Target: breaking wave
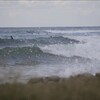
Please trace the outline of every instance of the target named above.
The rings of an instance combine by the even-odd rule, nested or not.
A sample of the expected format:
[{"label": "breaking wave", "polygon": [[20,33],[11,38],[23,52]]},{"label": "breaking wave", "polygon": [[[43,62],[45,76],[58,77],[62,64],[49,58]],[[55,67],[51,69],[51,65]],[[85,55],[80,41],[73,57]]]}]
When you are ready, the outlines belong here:
[{"label": "breaking wave", "polygon": [[[100,72],[100,27],[80,27],[76,28],[70,27],[61,27],[45,28],[41,27],[43,28],[0,28],[0,77],[5,76],[7,72],[8,73],[12,73],[20,72],[24,79],[25,78],[31,76],[49,76],[56,75],[58,76],[65,77],[76,74],[89,72],[90,73],[95,74],[96,72]],[[13,39],[10,39],[12,35]]]},{"label": "breaking wave", "polygon": [[61,63],[59,64],[63,63],[61,64],[76,63],[90,63],[91,61],[91,59],[83,57],[77,56],[66,57],[61,55],[57,55],[50,53],[48,53],[43,51],[38,47],[32,46],[34,47],[15,47],[17,48],[8,47],[1,49],[0,50],[0,64],[3,65],[28,65],[41,64],[39,63],[44,64],[57,64]]}]

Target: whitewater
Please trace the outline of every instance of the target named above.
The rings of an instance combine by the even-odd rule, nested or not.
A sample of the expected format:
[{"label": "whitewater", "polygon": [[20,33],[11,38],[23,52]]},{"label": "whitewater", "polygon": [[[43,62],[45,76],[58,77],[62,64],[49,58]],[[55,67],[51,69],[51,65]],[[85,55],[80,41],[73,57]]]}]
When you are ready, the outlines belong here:
[{"label": "whitewater", "polygon": [[[67,77],[79,74],[86,73],[90,73],[94,75],[100,72],[100,43],[99,45],[100,37],[100,27],[34,27],[32,28],[0,28],[0,82],[4,82],[14,78],[14,77],[18,77],[21,81],[31,79],[29,78],[36,77],[59,76],[60,77]],[[12,35],[13,39],[10,39]]]}]

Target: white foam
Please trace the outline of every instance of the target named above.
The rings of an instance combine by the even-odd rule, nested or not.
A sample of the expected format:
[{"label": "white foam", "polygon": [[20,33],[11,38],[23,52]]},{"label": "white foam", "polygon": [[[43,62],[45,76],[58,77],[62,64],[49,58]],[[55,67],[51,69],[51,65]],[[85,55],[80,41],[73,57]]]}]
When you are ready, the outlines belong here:
[{"label": "white foam", "polygon": [[52,64],[48,65],[50,64],[42,64],[34,66],[23,66],[17,67],[19,66],[6,67],[4,68],[0,67],[0,79],[2,79],[2,82],[9,81],[11,80],[9,80],[10,78],[15,79],[17,76],[19,80],[20,81],[24,81],[24,82],[28,79],[35,77],[40,77],[55,76],[64,77],[68,77],[79,74],[86,73],[90,73],[94,75],[96,73],[100,72],[100,69],[99,64],[98,64],[94,62],[95,63],[89,64],[90,63],[86,64],[83,64],[85,65],[77,63],[71,64],[72,63],[68,64],[56,64],[50,65]]},{"label": "white foam", "polygon": [[80,36],[74,37],[76,36],[70,38],[72,38],[77,39],[81,41],[83,41],[86,43],[74,44],[67,44],[69,45],[65,44],[61,44],[47,45],[43,47],[40,48],[45,52],[52,53],[53,54],[67,56],[67,57],[72,56],[80,56],[88,58],[95,58],[100,60],[100,42],[99,44],[100,40],[100,36],[83,36],[85,37],[82,36],[78,37]]},{"label": "white foam", "polygon": [[100,30],[46,30],[46,32],[55,33],[53,34],[57,33],[55,34],[59,33],[62,34],[60,33],[65,34],[72,34],[75,33],[73,34],[77,33],[81,33],[79,34],[84,33],[84,34],[87,33],[94,33],[99,32],[100,34]]}]

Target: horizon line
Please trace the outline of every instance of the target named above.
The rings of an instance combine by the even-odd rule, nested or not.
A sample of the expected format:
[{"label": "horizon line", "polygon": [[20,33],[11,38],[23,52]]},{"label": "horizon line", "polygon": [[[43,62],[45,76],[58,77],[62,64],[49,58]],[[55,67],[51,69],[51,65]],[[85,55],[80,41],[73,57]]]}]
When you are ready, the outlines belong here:
[{"label": "horizon line", "polygon": [[92,26],[88,25],[86,26],[0,26],[0,28],[51,28],[49,27],[53,28],[56,27],[54,28],[61,27],[100,27],[100,26],[96,25],[93,26],[91,25]]}]

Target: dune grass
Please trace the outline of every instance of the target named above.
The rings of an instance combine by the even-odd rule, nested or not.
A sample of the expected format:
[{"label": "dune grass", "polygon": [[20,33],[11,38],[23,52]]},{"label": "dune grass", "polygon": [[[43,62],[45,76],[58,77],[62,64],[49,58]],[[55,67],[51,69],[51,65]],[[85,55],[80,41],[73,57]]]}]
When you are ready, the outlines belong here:
[{"label": "dune grass", "polygon": [[42,78],[35,78],[31,79],[26,83],[16,83],[18,82],[8,83],[0,84],[0,100],[100,100],[100,74],[96,74],[96,76],[88,75],[78,75],[73,77],[67,78],[52,77]]}]

